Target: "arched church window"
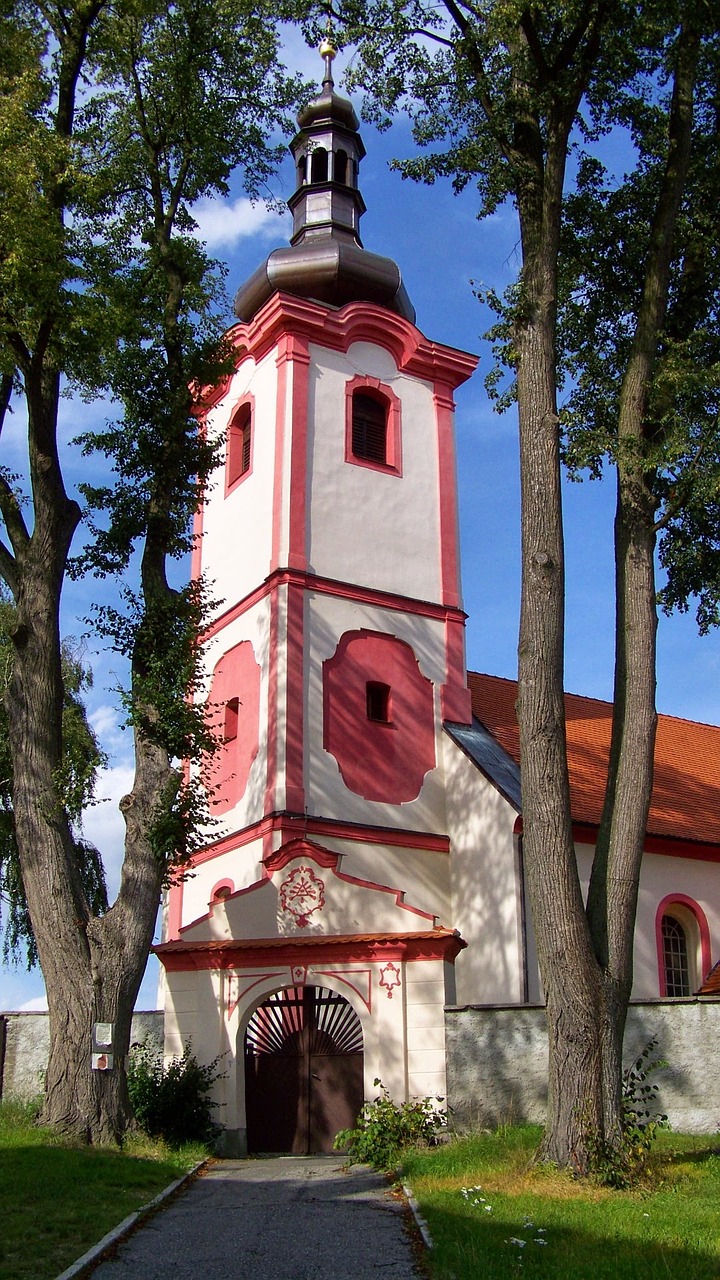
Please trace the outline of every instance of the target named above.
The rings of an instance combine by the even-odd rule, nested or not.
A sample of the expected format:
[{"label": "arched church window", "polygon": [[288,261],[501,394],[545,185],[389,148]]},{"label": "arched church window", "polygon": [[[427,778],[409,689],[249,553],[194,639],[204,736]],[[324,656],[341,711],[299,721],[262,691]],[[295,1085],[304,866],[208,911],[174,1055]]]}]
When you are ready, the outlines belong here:
[{"label": "arched church window", "polygon": [[390,686],[381,682],[369,681],[366,685],[366,709],[368,719],[380,723],[390,723]]},{"label": "arched church window", "polygon": [[390,386],[372,377],[359,374],[345,384],[345,457],[347,462],[401,476],[402,471],[401,422],[401,402]]},{"label": "arched church window", "polygon": [[334,168],[333,175],[336,182],[346,185],[348,184],[348,153],[343,149],[338,149],[334,156]]},{"label": "arched church window", "polygon": [[352,406],[352,452],[355,458],[383,464],[387,464],[387,441],[388,407],[387,402],[380,396],[369,393],[365,390],[356,390],[353,395]]},{"label": "arched church window", "polygon": [[685,929],[679,920],[667,914],[662,917],[661,928],[665,985],[665,994],[669,997],[688,997],[691,993],[690,967],[688,941]]},{"label": "arched church window", "polygon": [[228,432],[226,478],[226,490],[232,486],[250,471],[252,455],[252,406],[251,402],[245,402],[238,408],[231,421]]},{"label": "arched church window", "polygon": [[328,155],[327,150],[323,147],[317,147],[312,151],[311,162],[311,183],[319,183],[326,182],[328,178]]},{"label": "arched church window", "polygon": [[307,167],[307,159],[305,155],[301,155],[298,162],[297,169],[297,182],[298,186],[304,185],[306,181]]}]

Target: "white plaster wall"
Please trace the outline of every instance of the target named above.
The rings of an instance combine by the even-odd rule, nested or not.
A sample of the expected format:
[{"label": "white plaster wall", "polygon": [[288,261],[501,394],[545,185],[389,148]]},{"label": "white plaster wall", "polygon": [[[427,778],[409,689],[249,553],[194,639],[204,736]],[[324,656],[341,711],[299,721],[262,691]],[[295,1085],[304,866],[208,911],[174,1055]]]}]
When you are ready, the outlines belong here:
[{"label": "white plaster wall", "polygon": [[[306,798],[309,812],[353,822],[403,826],[413,830],[444,831],[446,822],[442,766],[440,691],[445,671],[445,631],[443,622],[344,599],[317,594],[308,596],[306,608],[305,722]],[[417,799],[400,804],[389,804],[364,799],[347,788],[335,759],[323,746],[323,662],[335,654],[340,638],[345,632],[364,628],[397,637],[411,646],[423,676],[435,685],[435,767],[426,774]]]},{"label": "white plaster wall", "polygon": [[[646,852],[642,863],[635,934],[633,999],[651,999],[659,997],[659,978],[656,941],[655,920],[659,903],[669,894],[683,894],[693,899],[704,911],[709,926],[713,964],[720,956],[720,864]],[[593,849],[588,846],[579,846],[578,859],[584,895],[587,891],[593,854]],[[702,968],[699,954],[696,960],[697,972]],[[699,981],[707,975],[703,973]]]},{"label": "white plaster wall", "polygon": [[447,786],[448,828],[451,844],[452,926],[457,928],[469,946],[456,959],[457,1002],[490,1004],[522,1001],[524,997],[523,967],[524,963],[522,893],[513,827],[517,815],[512,807],[445,733],[443,745]]},{"label": "white plaster wall", "polygon": [[[343,855],[339,868],[342,873],[358,879],[380,884],[403,894],[403,903],[437,917],[438,925],[451,928],[450,859],[447,853],[409,847],[400,847],[317,837],[318,843]],[[402,931],[419,931],[432,925],[408,910],[404,915],[405,923],[398,926]],[[369,928],[367,921],[363,928]]]},{"label": "white plaster wall", "polygon": [[405,1001],[407,1026],[407,1094],[409,1098],[446,1097],[446,1072],[444,1010],[445,996],[444,970],[442,961],[415,961],[404,964]]},{"label": "white plaster wall", "polygon": [[[437,436],[431,385],[399,372],[388,351],[367,343],[354,343],[345,355],[312,345],[309,388],[309,558],[311,570],[317,574],[429,600],[440,599],[440,561]],[[402,473],[401,477],[345,462],[345,386],[357,374],[376,377],[391,388],[401,401]]]},{"label": "white plaster wall", "polygon": [[224,441],[228,424],[240,400],[249,392],[254,396],[252,455],[252,471],[225,498],[225,448],[221,450],[219,464],[209,482],[203,514],[202,567],[208,578],[212,599],[219,601],[216,612],[221,613],[256,587],[267,577],[271,560],[274,460],[276,421],[277,371],[274,352],[270,352],[256,365],[252,358],[245,359],[234,375],[227,393],[208,415],[209,438]]},{"label": "white plaster wall", "polygon": [[207,914],[212,889],[220,880],[231,879],[236,890],[241,890],[258,881],[262,874],[262,841],[255,840],[234,850],[220,854],[200,864],[183,884],[182,927]]}]

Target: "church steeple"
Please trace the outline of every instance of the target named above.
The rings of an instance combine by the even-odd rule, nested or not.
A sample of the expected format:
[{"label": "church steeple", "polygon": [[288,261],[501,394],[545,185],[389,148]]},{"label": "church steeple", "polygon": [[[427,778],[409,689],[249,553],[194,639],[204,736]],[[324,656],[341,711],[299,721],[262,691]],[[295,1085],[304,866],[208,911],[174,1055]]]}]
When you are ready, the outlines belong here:
[{"label": "church steeple", "polygon": [[404,287],[398,266],[390,259],[365,250],[359,235],[359,221],[366,208],[358,184],[359,164],[365,154],[356,114],[350,101],[335,93],[332,68],[335,51],[327,39],[319,48],[325,64],[322,92],[298,115],[299,130],[290,147],[295,163],[297,189],[287,203],[294,217],[290,248],[276,250],[237,292],[234,311],[241,320],[249,320],[276,290],[340,306],[352,301],[374,302],[414,322],[415,313]]},{"label": "church steeple", "polygon": [[351,102],[335,94],[331,67],[336,52],[327,40],[319,49],[325,60],[325,72],[321,95],[310,103],[298,116],[300,131],[289,146],[296,165],[297,189],[288,202],[293,218],[292,245],[319,238],[346,237],[362,248],[358,229],[360,216],[365,212],[365,205],[358,187],[359,164],[366,152],[358,131],[359,123]]}]

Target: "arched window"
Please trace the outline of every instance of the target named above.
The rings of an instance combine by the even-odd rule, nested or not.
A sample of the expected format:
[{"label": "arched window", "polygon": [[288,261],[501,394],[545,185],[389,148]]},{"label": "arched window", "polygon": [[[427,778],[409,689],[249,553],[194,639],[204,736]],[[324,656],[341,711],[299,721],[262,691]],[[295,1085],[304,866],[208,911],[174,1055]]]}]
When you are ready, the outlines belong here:
[{"label": "arched window", "polygon": [[326,182],[328,178],[328,154],[326,149],[322,147],[318,147],[313,150],[311,158],[311,183],[318,183]]},{"label": "arched window", "polygon": [[336,182],[346,185],[348,184],[348,157],[347,152],[343,149],[339,149],[335,152],[334,159],[333,177]]},{"label": "arched window", "polygon": [[372,377],[359,374],[345,384],[345,461],[400,476],[402,472],[401,423],[401,402],[389,386]]},{"label": "arched window", "polygon": [[691,988],[689,968],[688,944],[685,930],[679,920],[670,915],[663,915],[661,923],[661,929],[663,948],[663,962],[665,982],[665,994],[669,997],[688,997],[691,993]]},{"label": "arched window", "polygon": [[357,458],[383,464],[387,464],[387,431],[388,409],[387,402],[378,396],[363,390],[356,390],[353,395],[352,410],[352,454]]},{"label": "arched window", "polygon": [[298,186],[304,185],[306,181],[307,163],[307,159],[305,155],[301,155],[298,161],[297,170],[297,180]]},{"label": "arched window", "polygon": [[657,909],[656,918],[656,931],[660,995],[672,998],[691,996],[697,991],[712,966],[710,936],[707,919],[700,905],[685,894],[671,894],[662,899]]},{"label": "arched window", "polygon": [[246,401],[238,408],[231,421],[228,432],[226,472],[226,491],[250,471],[252,456],[252,404]]}]

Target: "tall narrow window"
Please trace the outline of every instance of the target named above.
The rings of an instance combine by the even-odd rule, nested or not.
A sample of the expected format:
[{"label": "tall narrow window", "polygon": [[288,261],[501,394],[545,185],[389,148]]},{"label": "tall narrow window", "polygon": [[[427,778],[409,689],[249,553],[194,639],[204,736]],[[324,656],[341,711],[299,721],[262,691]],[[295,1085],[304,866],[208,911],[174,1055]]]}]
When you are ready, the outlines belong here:
[{"label": "tall narrow window", "polygon": [[663,915],[661,927],[665,984],[665,992],[668,997],[688,997],[691,993],[690,972],[687,936],[681,923],[671,915]]},{"label": "tall narrow window", "polygon": [[247,402],[239,407],[231,422],[228,434],[227,457],[227,472],[226,481],[228,489],[250,470],[252,453],[252,405]]},{"label": "tall narrow window", "polygon": [[348,185],[348,162],[349,158],[347,152],[343,149],[339,149],[334,153],[333,176],[335,181],[341,184]]},{"label": "tall narrow window", "polygon": [[228,743],[235,740],[238,734],[239,698],[236,697],[231,699],[225,704],[223,732],[224,741]]},{"label": "tall narrow window", "polygon": [[327,150],[323,147],[318,147],[313,150],[311,157],[311,183],[320,183],[327,182],[328,178],[328,155]]},{"label": "tall narrow window", "polygon": [[384,400],[358,389],[353,395],[352,404],[352,453],[357,458],[381,464],[387,464],[387,441],[388,407]]},{"label": "tall narrow window", "polygon": [[366,707],[368,720],[383,723],[390,723],[390,687],[386,684],[378,682],[366,682]]}]

